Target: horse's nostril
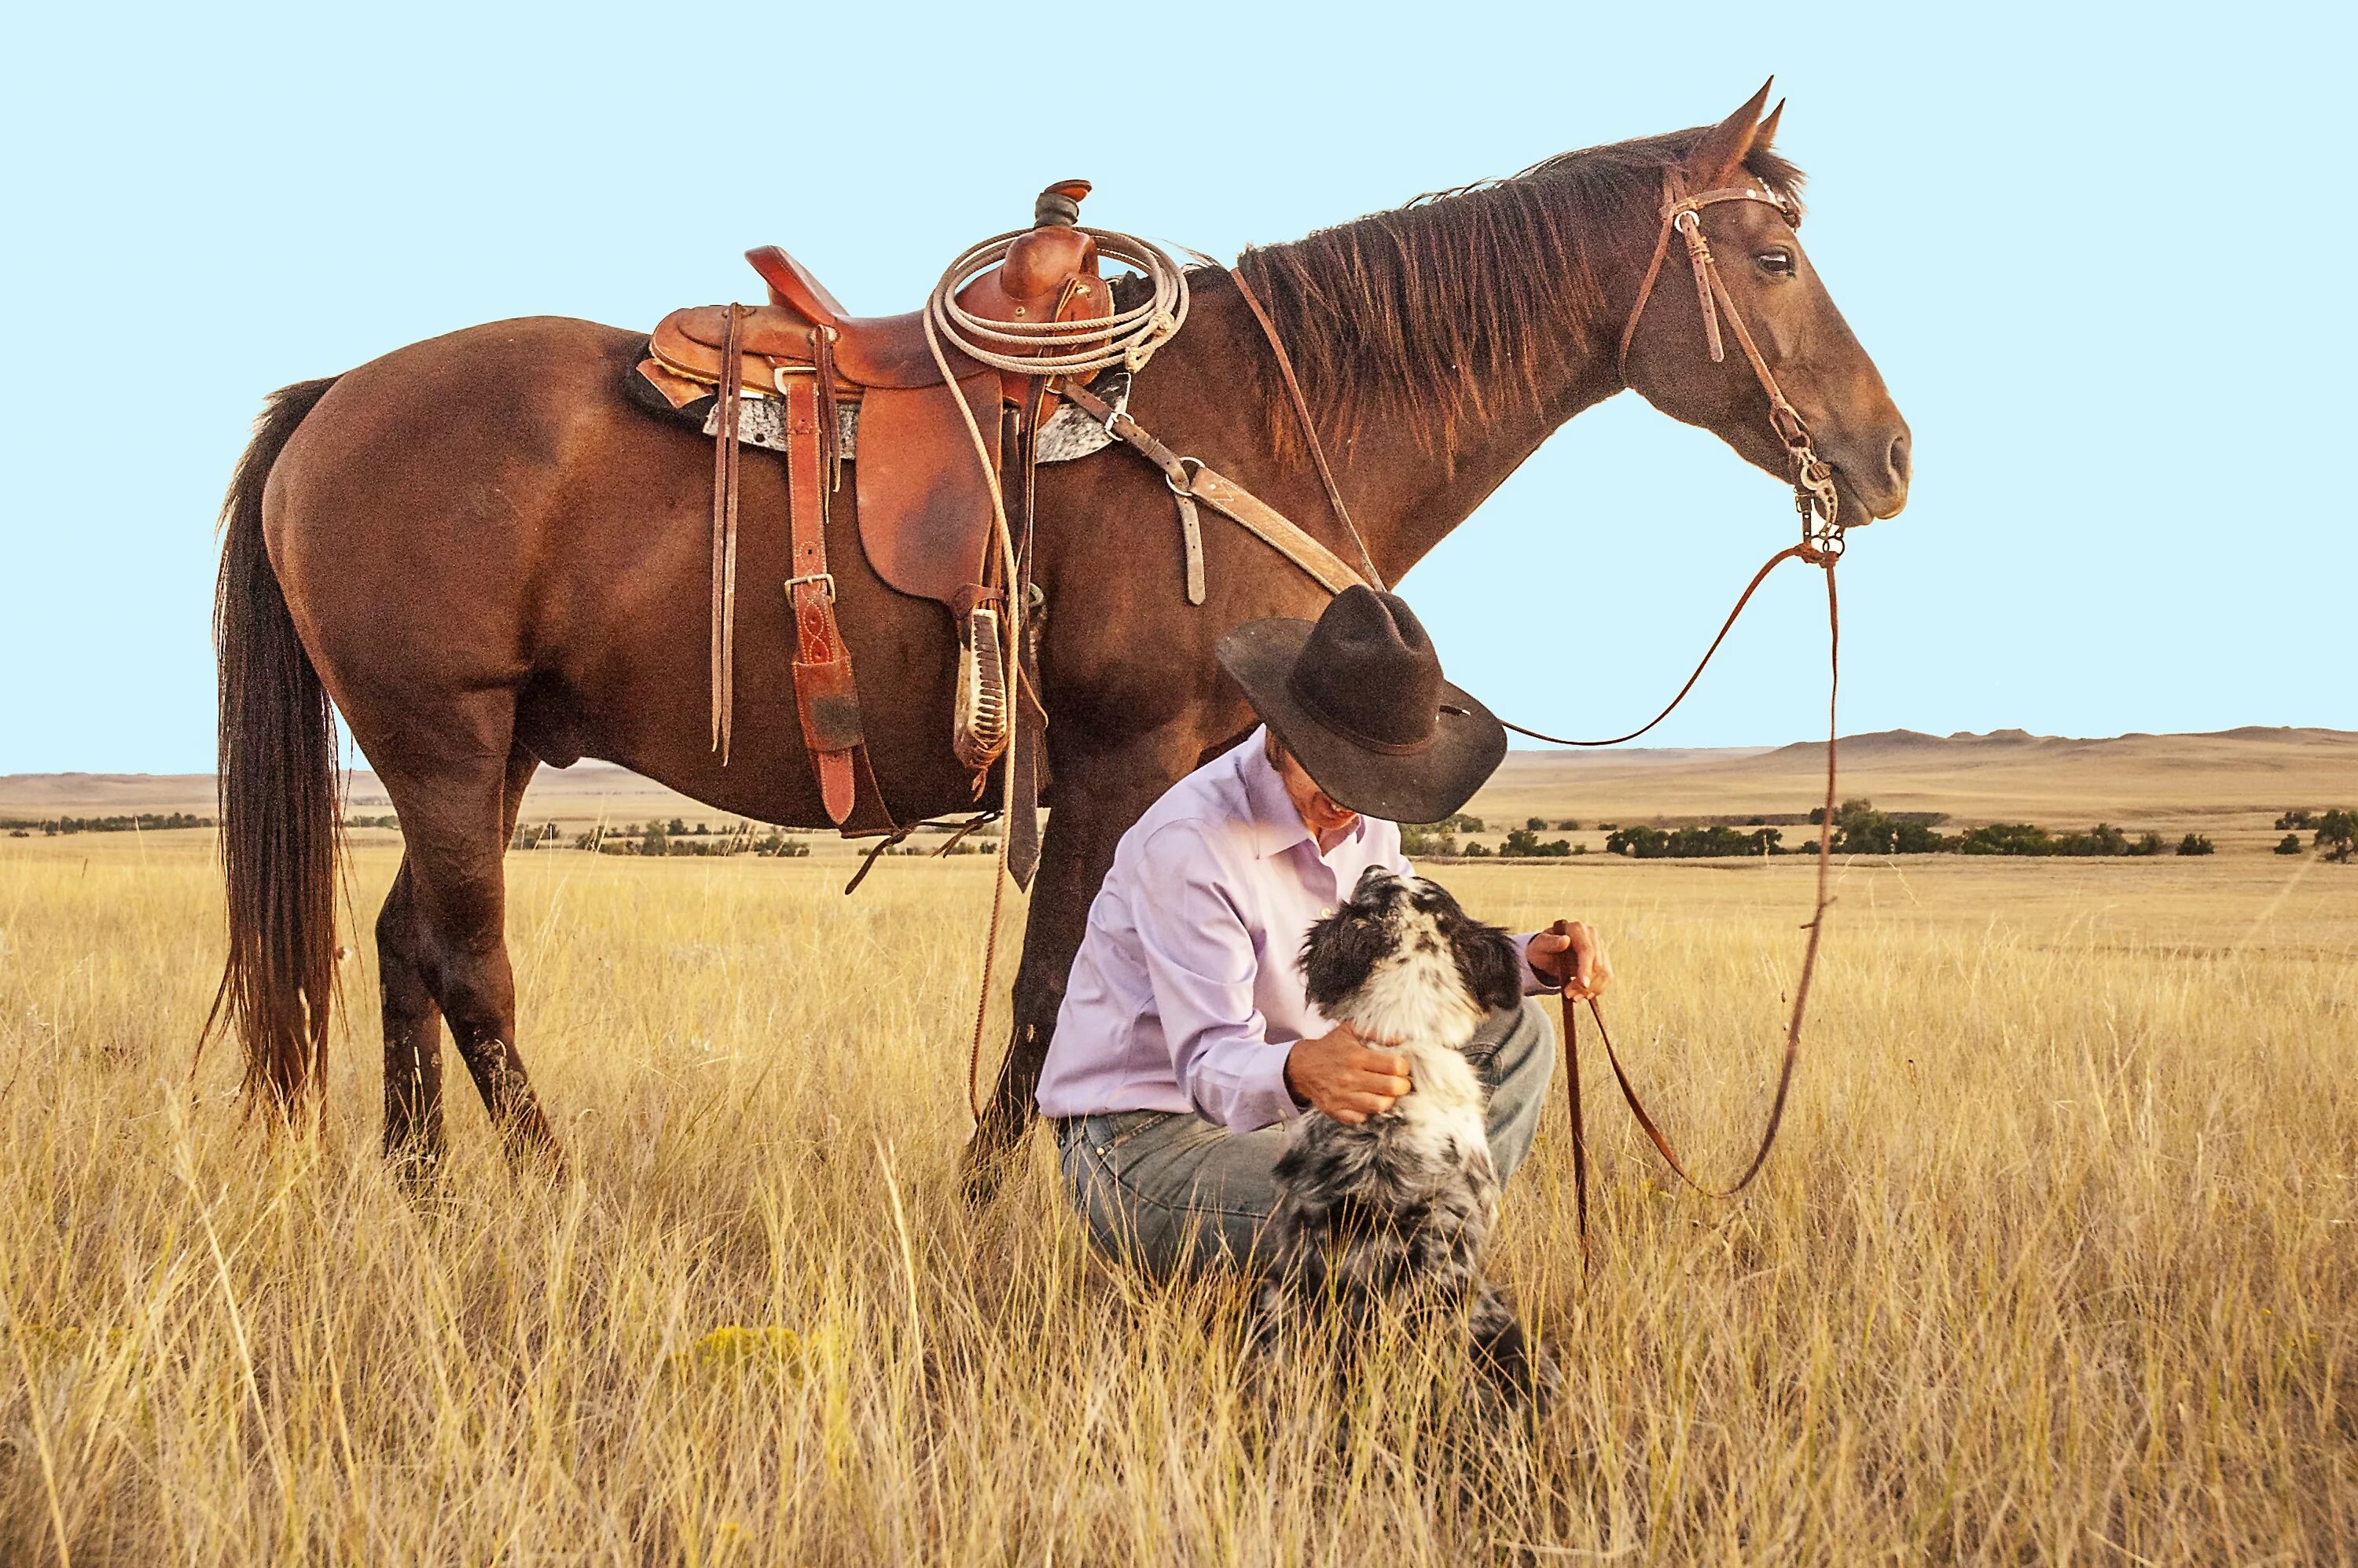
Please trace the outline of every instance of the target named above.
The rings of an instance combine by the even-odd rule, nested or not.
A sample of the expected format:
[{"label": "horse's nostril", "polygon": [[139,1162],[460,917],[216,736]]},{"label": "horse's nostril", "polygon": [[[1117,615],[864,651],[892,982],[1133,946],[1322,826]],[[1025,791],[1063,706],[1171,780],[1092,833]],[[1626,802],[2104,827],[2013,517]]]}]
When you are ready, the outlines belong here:
[{"label": "horse's nostril", "polygon": [[1909,482],[1910,476],[1910,451],[1909,436],[1904,432],[1893,438],[1887,450],[1887,460],[1889,474],[1896,482],[1904,485]]}]

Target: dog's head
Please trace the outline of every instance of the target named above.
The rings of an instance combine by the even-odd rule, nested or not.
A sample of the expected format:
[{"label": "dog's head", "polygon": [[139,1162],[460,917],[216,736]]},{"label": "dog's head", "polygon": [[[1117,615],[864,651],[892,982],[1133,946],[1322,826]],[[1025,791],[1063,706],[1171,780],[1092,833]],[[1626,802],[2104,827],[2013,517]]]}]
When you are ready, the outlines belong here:
[{"label": "dog's head", "polygon": [[1488,1011],[1515,1005],[1521,999],[1521,962],[1515,945],[1502,930],[1469,917],[1446,889],[1421,878],[1402,878],[1380,868],[1368,869],[1347,903],[1312,927],[1301,954],[1308,997],[1326,1017],[1386,1039],[1462,1045]]}]

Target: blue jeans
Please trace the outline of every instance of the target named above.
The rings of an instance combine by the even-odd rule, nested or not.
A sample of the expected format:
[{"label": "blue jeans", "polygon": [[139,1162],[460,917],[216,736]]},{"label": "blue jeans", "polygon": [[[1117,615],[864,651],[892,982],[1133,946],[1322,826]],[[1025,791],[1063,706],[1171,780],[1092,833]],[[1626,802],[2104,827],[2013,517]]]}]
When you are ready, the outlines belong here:
[{"label": "blue jeans", "polygon": [[[1250,1265],[1254,1246],[1276,1203],[1273,1167],[1283,1150],[1288,1130],[1282,1123],[1238,1133],[1188,1112],[1130,1111],[1059,1119],[1056,1131],[1065,1188],[1098,1249],[1154,1278],[1169,1279]],[[1552,1075],[1556,1044],[1547,1015],[1536,999],[1526,999],[1518,1009],[1494,1011],[1465,1051],[1487,1092],[1487,1134],[1502,1184],[1522,1162],[1532,1144]]]}]

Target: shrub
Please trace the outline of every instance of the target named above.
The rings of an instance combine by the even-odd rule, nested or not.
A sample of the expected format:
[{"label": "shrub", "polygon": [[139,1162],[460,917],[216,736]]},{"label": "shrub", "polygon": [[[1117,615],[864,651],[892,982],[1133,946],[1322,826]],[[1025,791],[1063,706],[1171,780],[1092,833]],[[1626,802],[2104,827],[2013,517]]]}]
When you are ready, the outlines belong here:
[{"label": "shrub", "polygon": [[[1833,847],[1837,852],[1876,854],[1922,854],[1960,849],[1963,840],[1941,835],[1934,826],[1938,814],[1890,814],[1877,810],[1870,800],[1857,799],[1844,802],[1835,814],[1836,837]],[[1808,821],[1817,825],[1823,817],[1823,807],[1812,809]]]},{"label": "shrub", "polygon": [[2327,812],[2318,818],[2314,835],[2314,845],[2326,859],[2346,864],[2358,849],[2358,815],[2347,809],[2334,809]]},{"label": "shrub", "polygon": [[1459,852],[1457,842],[1454,835],[1432,826],[1402,825],[1401,829],[1401,853],[1411,857],[1456,857]]},{"label": "shrub", "polygon": [[1569,841],[1561,839],[1543,843],[1538,838],[1536,830],[1528,827],[1511,830],[1498,850],[1499,856],[1513,858],[1546,858],[1569,857],[1572,852]]},{"label": "shrub", "polygon": [[2214,852],[2214,846],[2207,837],[2190,831],[2179,844],[2176,852],[2181,856],[2210,855]]},{"label": "shrub", "polygon": [[2301,853],[2302,846],[2298,833],[2289,832],[2276,845],[2275,853],[2281,855],[2297,855]]},{"label": "shrub", "polygon": [[2045,830],[2028,823],[1992,823],[1971,830],[1963,836],[1959,849],[1963,854],[2036,856],[2051,853],[2051,841]]},{"label": "shrub", "polygon": [[1575,832],[1580,830],[1580,825],[1577,820],[1570,819],[1563,819],[1556,824],[1558,830],[1567,832]]},{"label": "shrub", "polygon": [[2301,808],[2293,808],[2286,811],[2276,820],[2274,827],[2279,830],[2312,828],[2318,825],[2312,811]]}]

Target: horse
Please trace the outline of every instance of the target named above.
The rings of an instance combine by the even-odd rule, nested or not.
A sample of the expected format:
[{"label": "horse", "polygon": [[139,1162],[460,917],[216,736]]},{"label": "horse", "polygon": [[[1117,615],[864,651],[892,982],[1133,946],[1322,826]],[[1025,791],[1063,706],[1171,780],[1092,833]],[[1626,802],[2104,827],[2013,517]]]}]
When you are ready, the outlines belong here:
[{"label": "horse", "polygon": [[[544,317],[471,327],[270,396],[226,496],[215,607],[228,955],[208,1031],[239,1037],[250,1093],[290,1116],[317,1098],[336,985],[337,713],[398,813],[404,858],[378,916],[386,1156],[429,1170],[444,1150],[441,1044],[444,1026],[512,1155],[562,1157],[524,1062],[503,919],[503,855],[535,770],[600,757],[721,810],[790,827],[827,822],[792,698],[795,633],[784,605],[739,617],[734,754],[714,754],[705,703],[711,447],[694,428],[650,415],[622,391],[645,333]],[[1650,285],[1666,243],[1665,192],[1746,186],[1775,199],[1725,201],[1704,216],[1725,287],[1827,464],[1845,521],[1897,515],[1909,485],[1909,427],[1798,243],[1800,170],[1775,151],[1767,86],[1718,124],[1578,151],[1196,271],[1189,322],[1138,378],[1130,410],[1141,425],[1247,485],[1339,555],[1398,580],[1569,418],[1626,387],[1783,478],[1791,460],[1745,358],[1707,356],[1697,290]],[[1173,783],[1250,728],[1251,714],[1212,657],[1217,637],[1248,619],[1318,613],[1326,591],[1240,528],[1206,527],[1205,602],[1182,598],[1171,496],[1161,471],[1116,449],[1038,470],[1033,574],[1047,604],[1038,663],[1052,806],[1014,990],[1011,1041],[964,1162],[969,1195],[987,1197],[1020,1143],[1087,910],[1124,830]],[[897,822],[969,808],[974,780],[946,743],[958,646],[943,609],[890,589],[863,558],[848,487],[829,521],[840,625],[857,665],[872,773]],[[787,504],[783,465],[752,459],[741,476],[743,515],[774,520]],[[743,580],[787,578],[785,529],[746,529]],[[1246,278],[1299,373],[1307,433],[1236,276]],[[1356,528],[1339,519],[1304,452],[1324,449]]]}]

